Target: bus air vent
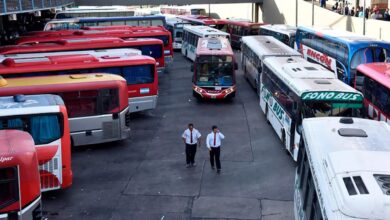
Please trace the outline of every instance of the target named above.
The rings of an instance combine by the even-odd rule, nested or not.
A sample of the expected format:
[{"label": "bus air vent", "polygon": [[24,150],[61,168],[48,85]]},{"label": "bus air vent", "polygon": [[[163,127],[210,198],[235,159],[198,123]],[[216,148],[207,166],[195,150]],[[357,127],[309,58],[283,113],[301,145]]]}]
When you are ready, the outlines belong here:
[{"label": "bus air vent", "polygon": [[365,185],[361,176],[353,176],[352,178],[350,177],[344,177],[343,180],[344,183],[349,195],[357,195],[358,193],[361,194],[369,194],[369,193]]},{"label": "bus air vent", "polygon": [[343,117],[345,118],[341,118],[339,121],[340,123],[347,124],[353,124],[354,123],[353,119],[348,117]]},{"label": "bus air vent", "polygon": [[390,175],[386,175],[374,174],[374,177],[382,190],[382,192],[386,195],[390,195]]},{"label": "bus air vent", "polygon": [[331,82],[327,80],[315,80],[313,81],[317,84],[323,85],[327,84],[331,84]]},{"label": "bus air vent", "polygon": [[339,135],[345,137],[368,137],[368,136],[365,131],[361,129],[349,128],[340,128],[338,131]]},{"label": "bus air vent", "polygon": [[304,67],[306,70],[313,71],[317,70],[317,68],[313,67]]}]

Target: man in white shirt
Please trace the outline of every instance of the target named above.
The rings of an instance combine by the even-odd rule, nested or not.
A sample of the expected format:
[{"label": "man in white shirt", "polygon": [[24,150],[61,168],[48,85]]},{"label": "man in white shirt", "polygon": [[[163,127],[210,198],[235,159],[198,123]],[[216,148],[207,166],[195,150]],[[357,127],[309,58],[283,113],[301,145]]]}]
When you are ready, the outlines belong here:
[{"label": "man in white shirt", "polygon": [[210,160],[211,168],[214,169],[215,169],[214,165],[214,161],[215,159],[217,169],[217,173],[219,174],[221,170],[220,155],[220,150],[222,142],[222,138],[223,140],[225,137],[219,130],[217,126],[213,125],[215,126],[212,126],[212,131],[207,137],[206,144],[210,154]]},{"label": "man in white shirt", "polygon": [[185,153],[186,151],[186,166],[187,168],[196,166],[195,160],[195,156],[198,143],[200,147],[200,142],[201,136],[200,132],[196,129],[194,127],[192,123],[191,122],[188,126],[188,129],[185,130],[182,135],[183,140],[185,144],[186,148]]}]

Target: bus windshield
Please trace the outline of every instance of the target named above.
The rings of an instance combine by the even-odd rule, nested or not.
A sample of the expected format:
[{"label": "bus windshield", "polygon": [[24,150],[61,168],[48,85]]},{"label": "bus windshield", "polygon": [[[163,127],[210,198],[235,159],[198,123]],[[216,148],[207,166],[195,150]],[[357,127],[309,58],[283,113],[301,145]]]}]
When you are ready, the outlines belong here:
[{"label": "bus windshield", "polygon": [[196,82],[198,86],[233,86],[233,71],[234,73],[233,56],[215,56],[209,55],[211,56],[201,56],[197,58],[196,67],[197,73]]},{"label": "bus windshield", "polygon": [[354,109],[358,109],[362,108],[362,103],[340,102],[315,101],[304,101],[302,107],[303,107],[302,111],[303,115],[303,118],[319,117],[338,116],[350,117],[355,116],[356,112],[357,111],[353,111]]},{"label": "bus windshield", "polygon": [[388,55],[389,55],[390,51],[388,51],[384,48],[378,47],[366,47],[368,48],[361,49],[355,52],[351,60],[351,70],[356,70],[357,66],[360,64],[366,63],[381,62],[385,62]]}]

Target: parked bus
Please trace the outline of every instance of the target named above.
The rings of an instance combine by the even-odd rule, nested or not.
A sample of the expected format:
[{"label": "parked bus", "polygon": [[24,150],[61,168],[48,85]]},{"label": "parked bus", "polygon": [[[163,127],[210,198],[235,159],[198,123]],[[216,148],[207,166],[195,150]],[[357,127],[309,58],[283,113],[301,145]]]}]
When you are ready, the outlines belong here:
[{"label": "parked bus", "polygon": [[242,67],[244,75],[253,88],[255,88],[259,95],[260,89],[260,76],[262,72],[264,59],[268,57],[299,57],[302,55],[300,53],[285,45],[271,36],[246,36],[242,37],[241,50],[241,57]]},{"label": "parked bus", "polygon": [[299,27],[297,31],[297,36],[296,38],[297,46],[300,51],[307,60],[318,63],[330,70],[333,71],[338,78],[348,84],[353,84],[355,79],[356,69],[359,64],[377,62],[383,62],[390,57],[390,43],[373,39],[350,32],[344,32],[333,30],[329,28],[319,28]]},{"label": "parked bus", "polygon": [[195,61],[192,67],[193,75],[193,93],[194,97],[206,99],[230,99],[236,96],[236,86],[235,71],[237,67],[235,60],[233,51],[227,38],[221,37],[210,37],[208,38],[200,38],[198,44]]},{"label": "parked bus", "polygon": [[16,130],[2,130],[0,133],[0,202],[0,219],[3,220],[19,219],[30,220],[42,220],[42,214],[41,201],[40,184],[38,168],[38,157],[35,148],[33,139],[28,133]]},{"label": "parked bus", "polygon": [[264,25],[260,26],[259,33],[261,35],[271,36],[282,42],[290,47],[295,49],[297,48],[296,43],[296,39],[295,39],[297,28],[294,26],[282,24],[266,24],[268,25]]},{"label": "parked bus", "polygon": [[291,155],[296,162],[298,151],[298,145],[300,137],[301,123],[304,118],[335,116],[360,116],[363,103],[363,97],[361,93],[336,78],[333,73],[320,65],[308,62],[302,58],[296,57],[268,57],[263,62],[263,68],[261,76],[260,95],[260,107],[265,114],[267,120],[271,125],[281,140],[285,148]]},{"label": "parked bus", "polygon": [[162,40],[164,44],[164,50],[165,62],[166,64],[172,62],[173,58],[172,37],[169,31],[162,27],[139,27],[117,26],[111,26],[109,27],[88,27],[83,30],[73,31],[69,30],[55,31],[47,31],[35,32],[28,36],[22,37],[17,40],[16,44],[31,44],[39,42],[50,42],[57,41],[63,39],[87,38],[104,37],[115,37],[124,39],[133,38],[156,38]]},{"label": "parked bus", "polygon": [[120,75],[127,80],[127,90],[130,112],[137,112],[156,108],[158,96],[158,75],[156,69],[156,63],[153,58],[141,55],[100,55],[97,53],[83,53],[77,52],[73,55],[68,52],[59,52],[64,54],[55,53],[41,54],[28,54],[23,56],[19,54],[15,57],[10,57],[0,60],[0,73],[4,78],[19,77],[57,75],[69,74],[90,73],[100,72]]},{"label": "parked bus", "polygon": [[173,41],[172,46],[174,50],[180,50],[182,46],[183,34],[183,29],[184,25],[190,25],[190,23],[189,23],[177,18],[170,18],[172,19],[167,19],[167,31],[168,29],[171,33],[171,34]]},{"label": "parked bus", "polygon": [[179,18],[194,25],[210,26],[219,30],[224,31],[226,30],[226,21],[221,19],[215,19],[207,16],[201,15],[183,15],[177,17]]},{"label": "parked bus", "polygon": [[343,220],[358,219],[379,219],[384,220],[389,218],[390,210],[386,207],[389,203],[390,167],[390,145],[390,127],[387,123],[365,119],[332,117],[334,118],[320,118],[304,119],[303,124],[302,137],[300,143],[300,149],[294,187],[294,212],[296,220],[316,219],[320,220],[333,219]]},{"label": "parked bus", "polygon": [[19,93],[28,94],[57,94],[64,100],[68,113],[70,125],[70,133],[73,146],[77,146],[103,143],[127,139],[130,131],[130,119],[127,96],[126,81],[121,76],[109,74],[102,74],[89,74],[69,75],[49,76],[23,77],[7,79],[7,85],[1,87],[0,96],[14,95]]},{"label": "parked bus", "polygon": [[390,79],[387,77],[390,73],[390,63],[370,63],[368,64],[362,64],[357,67],[357,73],[355,83],[355,88],[363,93],[364,99],[365,116],[371,119],[375,120],[384,121],[390,123]]},{"label": "parked bus", "polygon": [[125,39],[110,37],[95,37],[91,38],[73,38],[61,39],[50,42],[39,42],[31,44],[15,45],[6,46],[0,47],[0,55],[7,55],[36,53],[53,52],[74,51],[97,50],[101,51],[102,49],[107,50],[119,48],[130,48],[140,50],[142,55],[151,56],[156,60],[158,72],[164,72],[165,64],[163,43],[161,40],[152,38],[131,38]]},{"label": "parked bus", "polygon": [[233,19],[228,19],[224,21],[227,23],[226,32],[230,34],[231,36],[231,44],[233,48],[238,48],[238,50],[241,46],[241,41],[243,36],[258,35],[260,26],[264,24],[262,23],[258,23],[245,20]]},{"label": "parked bus", "polygon": [[82,27],[99,26],[127,25],[128,26],[166,26],[165,16],[152,15],[150,16],[134,16],[112,17],[83,18],[61,19],[54,19],[47,22],[44,28],[44,31],[55,30],[82,29]]},{"label": "parked bus", "polygon": [[[73,176],[71,166],[71,141],[69,131],[69,127],[67,110],[62,99],[58,96],[52,95],[17,95],[13,96],[0,97],[0,130],[9,129],[15,129],[24,131],[29,133],[33,138],[38,155],[38,159],[40,176],[40,186],[42,192],[68,188],[72,185]],[[3,89],[7,89],[5,85],[0,86],[0,93],[4,94]],[[17,91],[13,94],[8,95],[21,94]]]},{"label": "parked bus", "polygon": [[135,8],[123,6],[92,6],[88,7],[81,7],[67,8],[64,10],[56,12],[54,19],[68,19],[72,18],[89,17],[121,17],[134,16],[135,10]]},{"label": "parked bus", "polygon": [[183,29],[183,39],[182,46],[181,50],[182,54],[193,61],[195,60],[196,56],[196,49],[198,45],[198,42],[199,38],[216,37],[225,37],[229,39],[230,39],[230,35],[228,33],[217,30],[217,29],[206,26],[184,26]]}]

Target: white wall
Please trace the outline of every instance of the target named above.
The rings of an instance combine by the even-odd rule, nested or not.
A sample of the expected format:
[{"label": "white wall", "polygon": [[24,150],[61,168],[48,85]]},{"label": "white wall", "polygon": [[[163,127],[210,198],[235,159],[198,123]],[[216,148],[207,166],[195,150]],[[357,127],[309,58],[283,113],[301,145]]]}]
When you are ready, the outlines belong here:
[{"label": "white wall", "polygon": [[[259,21],[274,24],[283,23],[292,25],[296,25],[296,18],[295,8],[296,10],[295,0],[265,0],[259,13]],[[363,19],[361,18],[340,15],[325,9],[315,6],[314,13],[314,26],[328,26],[335,29],[351,31],[361,34],[363,33]],[[390,41],[390,22],[369,19],[366,22],[366,35],[372,37],[379,39]],[[312,6],[311,1],[298,0],[298,25],[302,25],[311,26],[312,22]]]},{"label": "white wall", "polygon": [[[233,18],[231,17],[237,18],[252,19],[252,4],[250,3],[239,3],[237,4],[211,4],[210,6],[211,12],[216,13],[218,13],[221,18],[224,19],[229,18]],[[197,5],[193,5],[191,6],[205,8],[208,13],[209,8],[209,4],[199,4]],[[268,1],[270,0],[265,0]]]}]

